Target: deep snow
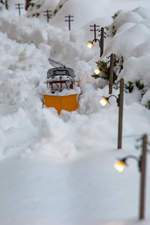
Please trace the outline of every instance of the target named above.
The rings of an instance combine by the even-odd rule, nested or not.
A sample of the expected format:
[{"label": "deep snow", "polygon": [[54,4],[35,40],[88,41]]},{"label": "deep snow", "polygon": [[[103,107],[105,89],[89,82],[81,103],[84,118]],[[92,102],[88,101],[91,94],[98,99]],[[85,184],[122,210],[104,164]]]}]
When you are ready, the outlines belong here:
[{"label": "deep snow", "polygon": [[[116,0],[102,1],[99,8],[99,1],[95,0],[94,5],[89,1],[70,0],[66,2],[62,10],[47,24],[45,20],[26,18],[26,13],[19,18],[17,13],[13,9],[8,12],[3,10],[0,16],[0,50],[1,54],[0,69],[0,139],[1,146],[0,155],[0,178],[0,219],[2,225],[29,225],[66,224],[70,225],[91,224],[118,225],[137,224],[138,213],[139,175],[136,163],[131,160],[130,165],[123,174],[118,174],[113,168],[113,164],[118,157],[130,154],[139,155],[139,151],[135,150],[136,138],[146,133],[150,134],[149,124],[150,120],[150,111],[144,106],[150,98],[149,69],[150,29],[149,24],[150,18],[149,14],[150,6],[149,1],[121,1]],[[124,68],[120,75],[125,81],[141,79],[145,85],[147,92],[142,97],[137,89],[131,94],[125,93],[123,143],[123,151],[117,151],[117,131],[118,109],[114,101],[104,109],[99,104],[99,99],[104,95],[108,95],[108,88],[101,79],[97,81],[91,77],[99,57],[99,48],[87,49],[87,41],[93,37],[89,30],[89,24],[97,23],[101,25],[109,25],[112,21],[111,15],[123,8],[115,22],[118,31],[113,38],[105,39],[105,50],[103,58],[113,52],[124,56]],[[78,111],[70,113],[63,111],[59,118],[54,109],[48,109],[42,108],[41,97],[47,70],[52,67],[47,60],[49,56],[75,69],[76,77],[80,81],[82,93],[80,97],[80,106]],[[62,18],[69,12],[74,14],[75,20],[72,31],[68,32]],[[148,204],[150,204],[149,184],[147,181],[147,197],[146,218],[150,217]],[[118,95],[118,90],[114,90],[114,94]],[[149,220],[143,224],[149,224]],[[146,176],[150,177],[149,171]]]}]

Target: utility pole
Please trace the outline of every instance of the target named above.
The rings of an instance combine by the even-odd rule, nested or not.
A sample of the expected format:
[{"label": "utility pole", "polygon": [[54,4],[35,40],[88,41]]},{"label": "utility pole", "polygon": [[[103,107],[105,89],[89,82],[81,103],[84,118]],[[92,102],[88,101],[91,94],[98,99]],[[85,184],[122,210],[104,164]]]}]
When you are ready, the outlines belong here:
[{"label": "utility pole", "polygon": [[71,29],[71,22],[75,21],[73,19],[74,16],[69,15],[64,17],[66,18],[65,21],[66,22],[68,22],[68,28],[70,32]]},{"label": "utility pole", "polygon": [[94,25],[90,25],[90,28],[94,28],[89,30],[93,32],[94,32],[94,37],[93,41],[96,42],[97,42],[98,38],[97,40],[97,32],[100,30],[96,28],[99,28],[100,26],[95,24]]},{"label": "utility pole", "polygon": [[52,10],[45,10],[44,12],[44,16],[48,17],[47,18],[47,23],[49,23],[49,20],[52,16]]},{"label": "utility pole", "polygon": [[32,0],[25,0],[25,10],[28,10],[29,4],[31,1]]},{"label": "utility pole", "polygon": [[146,169],[147,153],[147,135],[144,135],[142,139],[142,153],[140,161],[141,160],[140,164],[141,162],[140,169],[141,174],[140,181],[140,204],[139,219],[141,220],[145,218],[145,197],[146,181]]},{"label": "utility pole", "polygon": [[111,54],[110,61],[110,65],[109,78],[109,94],[112,94],[113,78],[113,74],[114,75],[113,73],[114,67],[114,58],[115,58],[114,54]]},{"label": "utility pole", "polygon": [[120,81],[120,86],[119,101],[119,109],[118,124],[118,149],[121,149],[122,147],[122,141],[123,125],[123,108],[124,92],[124,81],[123,77]]},{"label": "utility pole", "polygon": [[101,31],[99,32],[101,32],[100,36],[101,34],[100,41],[100,58],[103,54],[104,50],[104,29],[105,28],[101,27]]},{"label": "utility pole", "polygon": [[16,3],[18,4],[14,4],[16,5],[16,9],[18,9],[19,13],[19,17],[21,14],[21,9],[23,9],[23,3]]}]

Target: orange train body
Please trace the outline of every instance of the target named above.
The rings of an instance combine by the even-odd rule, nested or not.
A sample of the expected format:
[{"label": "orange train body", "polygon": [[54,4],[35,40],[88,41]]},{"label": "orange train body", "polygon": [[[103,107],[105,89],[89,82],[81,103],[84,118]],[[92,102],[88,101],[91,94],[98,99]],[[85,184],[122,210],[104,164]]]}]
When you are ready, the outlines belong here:
[{"label": "orange train body", "polygon": [[58,114],[60,115],[60,114],[62,110],[71,111],[69,112],[74,111],[78,109],[78,96],[80,95],[76,94],[71,94],[73,95],[62,96],[46,95],[42,96],[44,97],[43,102],[46,107],[51,107],[56,109]]},{"label": "orange train body", "polygon": [[47,107],[51,107],[56,109],[59,116],[62,110],[70,111],[68,112],[74,111],[78,109],[78,99],[80,91],[79,84],[78,82],[76,86],[76,84],[74,71],[72,68],[64,67],[60,67],[53,68],[48,70],[47,75],[47,81],[46,79],[47,88],[44,94],[43,95],[43,104]]}]

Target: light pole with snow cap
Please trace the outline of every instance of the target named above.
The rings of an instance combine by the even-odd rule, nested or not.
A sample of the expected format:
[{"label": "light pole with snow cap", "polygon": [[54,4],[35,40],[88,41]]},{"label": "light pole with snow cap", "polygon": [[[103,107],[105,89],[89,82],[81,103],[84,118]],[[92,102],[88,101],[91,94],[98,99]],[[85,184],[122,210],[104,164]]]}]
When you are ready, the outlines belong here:
[{"label": "light pole with snow cap", "polygon": [[117,148],[120,149],[122,148],[122,142],[123,126],[123,108],[124,92],[124,81],[123,77],[120,81],[120,92],[118,96],[118,97],[114,95],[109,95],[111,96],[101,98],[99,102],[103,107],[107,105],[109,102],[109,100],[111,97],[115,97],[117,104],[119,108],[118,115],[119,113],[118,118],[118,143]]},{"label": "light pole with snow cap", "polygon": [[148,150],[147,149],[147,136],[145,133],[142,138],[142,153],[139,157],[133,156],[135,155],[130,155],[125,157],[121,159],[119,159],[119,161],[114,164],[114,168],[119,172],[123,172],[125,167],[127,164],[127,160],[131,158],[136,160],[138,164],[138,168],[140,173],[140,195],[139,212],[139,220],[141,220],[145,218],[145,196],[146,190],[145,192],[146,186],[146,170],[147,154]]}]

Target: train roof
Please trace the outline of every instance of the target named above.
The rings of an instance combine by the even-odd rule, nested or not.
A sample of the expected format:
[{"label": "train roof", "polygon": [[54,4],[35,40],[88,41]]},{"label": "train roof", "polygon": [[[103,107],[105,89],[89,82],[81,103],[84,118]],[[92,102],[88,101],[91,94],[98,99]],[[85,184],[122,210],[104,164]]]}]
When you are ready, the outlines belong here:
[{"label": "train roof", "polygon": [[47,73],[47,79],[57,76],[69,76],[73,78],[75,77],[75,74],[73,69],[72,68],[64,67],[58,67],[50,69],[49,69]]}]

